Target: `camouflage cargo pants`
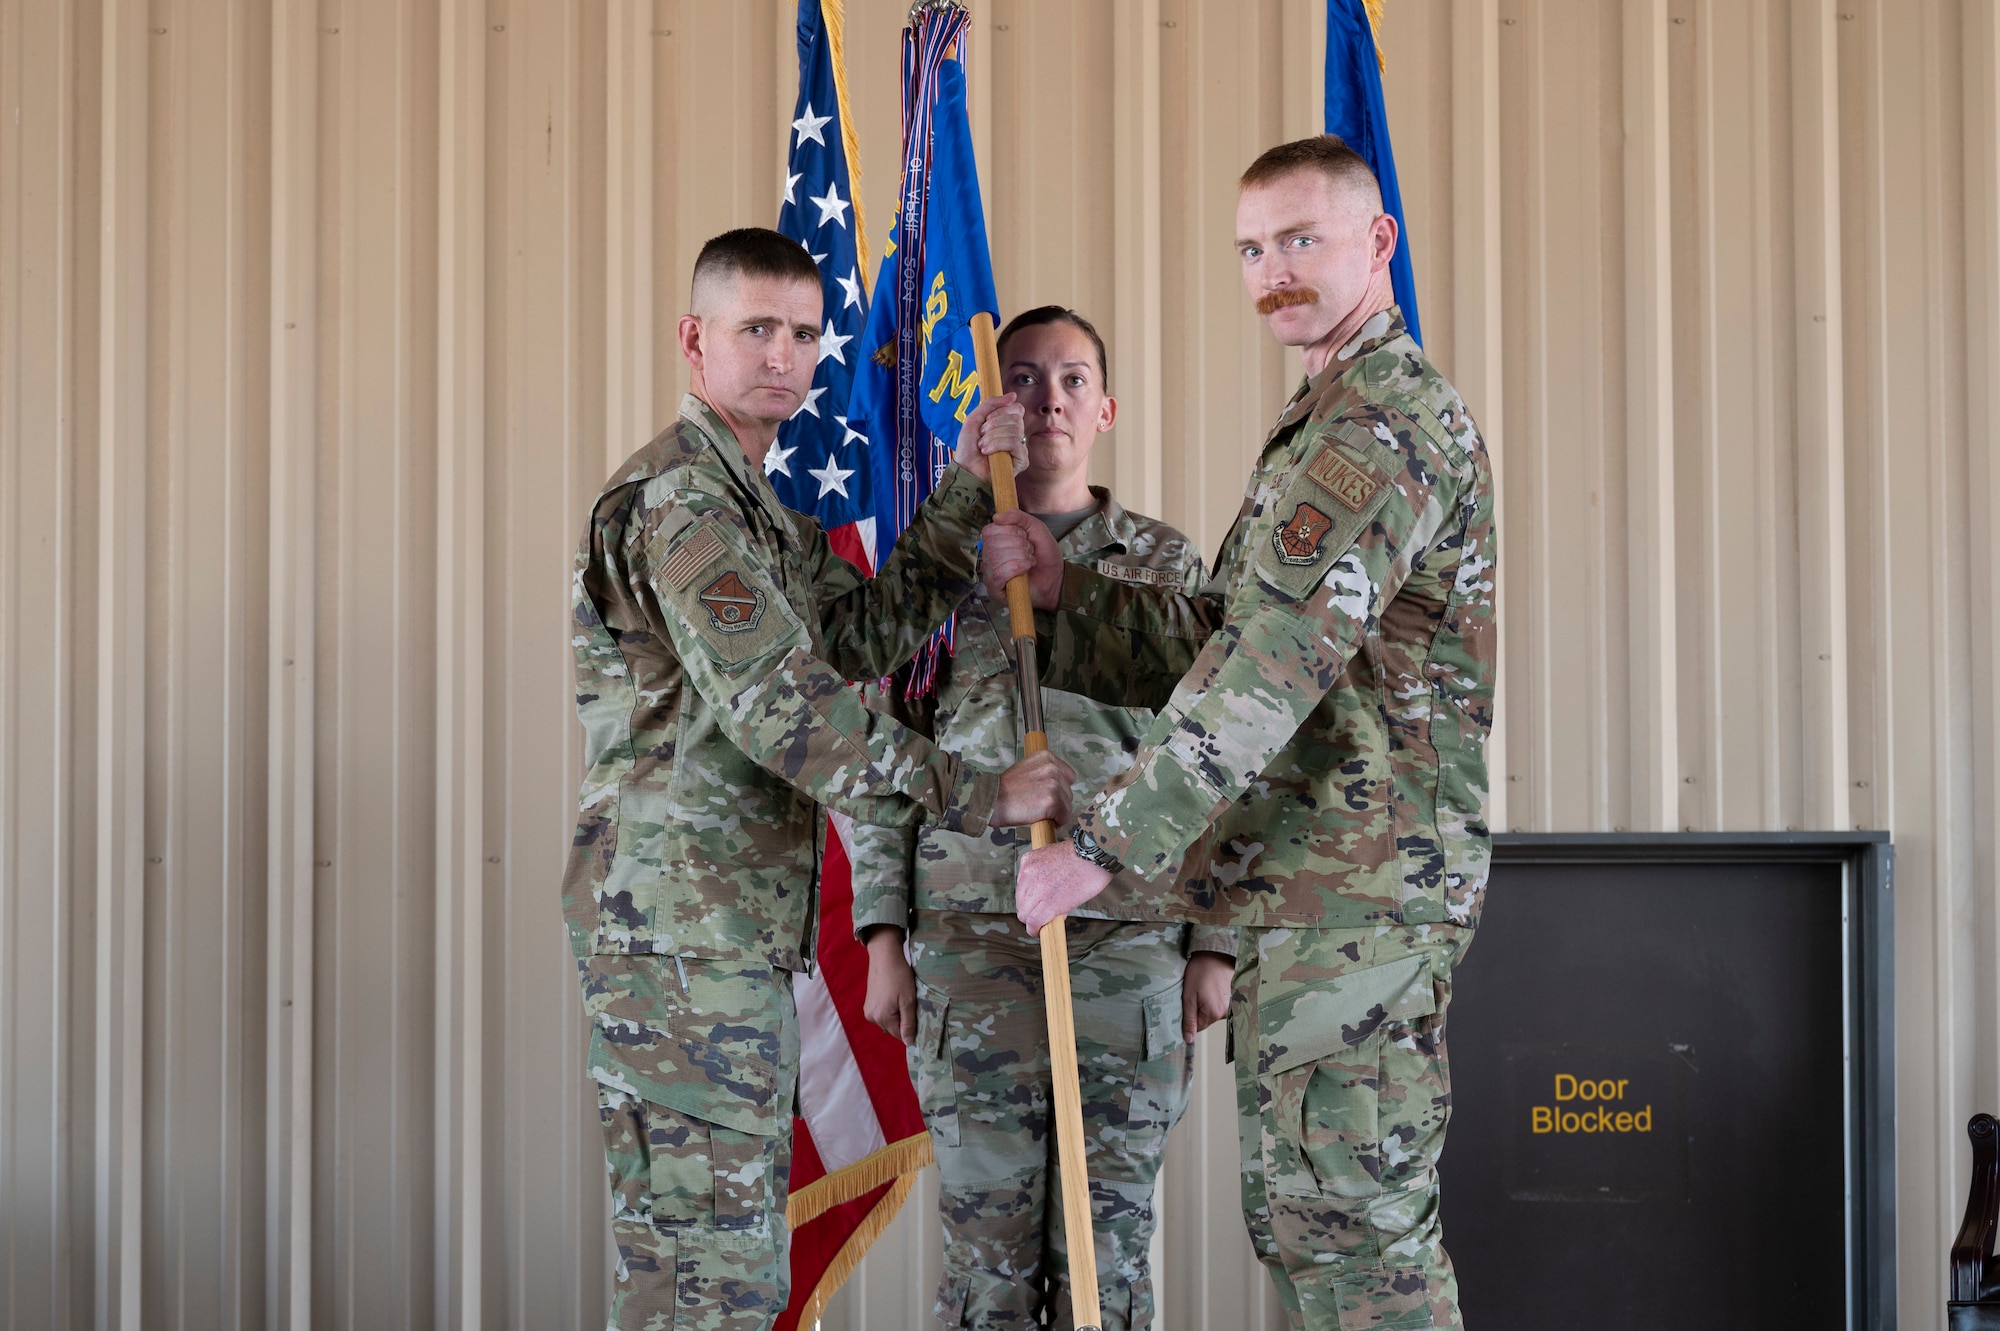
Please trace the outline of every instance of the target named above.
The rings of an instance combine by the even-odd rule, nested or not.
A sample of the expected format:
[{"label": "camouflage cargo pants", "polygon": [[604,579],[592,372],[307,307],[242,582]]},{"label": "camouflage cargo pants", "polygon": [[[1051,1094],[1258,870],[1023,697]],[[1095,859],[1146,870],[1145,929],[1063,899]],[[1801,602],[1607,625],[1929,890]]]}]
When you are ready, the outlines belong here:
[{"label": "camouflage cargo pants", "polygon": [[[1072,1326],[1051,1110],[1051,1074],[1038,942],[1011,916],[919,911],[911,945],[919,998],[919,1029],[909,1060],[938,1159],[945,1252],[936,1314],[948,1327],[1021,1328],[1040,1326],[1045,1309],[1056,1327]],[[1192,1063],[1181,1031],[1182,925],[1071,919],[1068,935],[1104,1331],[1150,1327],[1154,1303],[1147,1253],[1155,1227],[1154,1188],[1168,1133],[1186,1107]]]},{"label": "camouflage cargo pants", "polygon": [[1231,1008],[1231,1037],[1237,1076],[1244,1214],[1257,1255],[1270,1273],[1293,1327],[1316,1331],[1460,1326],[1455,1275],[1442,1245],[1437,1167],[1451,1105],[1444,1033],[1452,966],[1472,932],[1429,925],[1381,929],[1244,929]]},{"label": "camouflage cargo pants", "polygon": [[616,1331],[765,1331],[783,1310],[789,1295],[788,1236],[785,1220],[798,1057],[797,1024],[789,973],[758,963],[634,956],[587,958],[584,969],[586,1005],[594,1021],[589,1063],[598,1085],[618,1258],[608,1326]]}]

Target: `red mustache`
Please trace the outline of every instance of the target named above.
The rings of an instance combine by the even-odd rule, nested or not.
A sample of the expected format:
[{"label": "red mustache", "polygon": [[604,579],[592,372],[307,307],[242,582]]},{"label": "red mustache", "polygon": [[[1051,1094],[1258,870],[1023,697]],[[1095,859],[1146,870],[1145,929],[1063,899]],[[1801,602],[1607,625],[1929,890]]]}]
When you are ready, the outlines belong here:
[{"label": "red mustache", "polygon": [[1317,303],[1321,296],[1316,290],[1309,288],[1287,288],[1271,292],[1259,298],[1254,306],[1259,316],[1268,316],[1283,308]]}]

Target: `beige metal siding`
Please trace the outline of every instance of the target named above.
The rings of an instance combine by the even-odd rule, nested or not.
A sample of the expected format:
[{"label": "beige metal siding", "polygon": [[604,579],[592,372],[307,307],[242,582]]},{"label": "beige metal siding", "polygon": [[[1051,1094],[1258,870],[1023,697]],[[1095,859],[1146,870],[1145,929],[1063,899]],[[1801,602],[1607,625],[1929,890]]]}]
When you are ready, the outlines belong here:
[{"label": "beige metal siding", "polygon": [[[17,1328],[591,1327],[602,1316],[605,1200],[573,978],[555,907],[576,773],[565,620],[569,562],[582,513],[606,471],[668,417],[686,379],[673,339],[690,259],[708,234],[774,218],[794,79],[791,0],[0,0],[0,1323]],[[1499,824],[1522,829],[1888,827],[1897,837],[1901,1316],[1938,1325],[1942,1253],[1961,1201],[1964,1117],[2000,1102],[1999,771],[2000,20],[1988,0],[1393,0],[1388,15],[1389,90],[1429,343],[1494,440],[1503,489],[1504,704],[1495,767]],[[1123,412],[1097,473],[1214,549],[1257,441],[1296,369],[1249,315],[1231,251],[1234,176],[1259,148],[1317,126],[1323,15],[1317,0],[981,0],[970,47],[974,120],[1003,299],[1075,303],[1105,327]],[[1160,1285],[1170,1331],[1277,1324],[1237,1219],[1232,1094],[1210,1036],[1193,1109],[1169,1150]],[[850,0],[849,49],[871,240],[879,252],[894,199],[898,2]],[[925,1326],[938,1250],[924,1189],[829,1314],[828,1327]]]}]

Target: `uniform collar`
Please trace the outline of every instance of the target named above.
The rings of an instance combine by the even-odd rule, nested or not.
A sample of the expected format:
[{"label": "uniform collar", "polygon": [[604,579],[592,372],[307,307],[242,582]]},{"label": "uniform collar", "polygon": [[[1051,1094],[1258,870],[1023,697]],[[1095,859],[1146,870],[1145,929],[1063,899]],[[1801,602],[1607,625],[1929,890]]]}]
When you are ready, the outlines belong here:
[{"label": "uniform collar", "polygon": [[1066,561],[1096,555],[1110,549],[1129,550],[1136,532],[1136,523],[1104,486],[1090,486],[1090,492],[1097,501],[1097,509],[1057,544]]},{"label": "uniform collar", "polygon": [[1272,433],[1284,430],[1312,412],[1328,393],[1333,392],[1354,363],[1399,337],[1406,335],[1406,324],[1398,306],[1393,304],[1369,318],[1349,341],[1339,347],[1319,373],[1304,381],[1286,407]]},{"label": "uniform collar", "polygon": [[690,392],[685,394],[680,405],[680,416],[696,427],[733,479],[767,506],[783,512],[784,508],[761,468],[754,466],[729,426],[706,402]]}]

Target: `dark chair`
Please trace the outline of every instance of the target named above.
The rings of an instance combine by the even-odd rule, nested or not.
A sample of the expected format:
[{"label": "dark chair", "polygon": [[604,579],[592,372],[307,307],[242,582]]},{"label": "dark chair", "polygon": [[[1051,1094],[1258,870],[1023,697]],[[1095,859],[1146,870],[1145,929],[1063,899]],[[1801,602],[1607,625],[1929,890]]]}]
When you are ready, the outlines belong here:
[{"label": "dark chair", "polygon": [[1967,1124],[1973,1155],[1972,1179],[1964,1219],[1950,1253],[1949,1331],[2000,1331],[2000,1263],[1993,1258],[1996,1230],[2000,1228],[2000,1124],[1992,1115],[1980,1113]]}]

